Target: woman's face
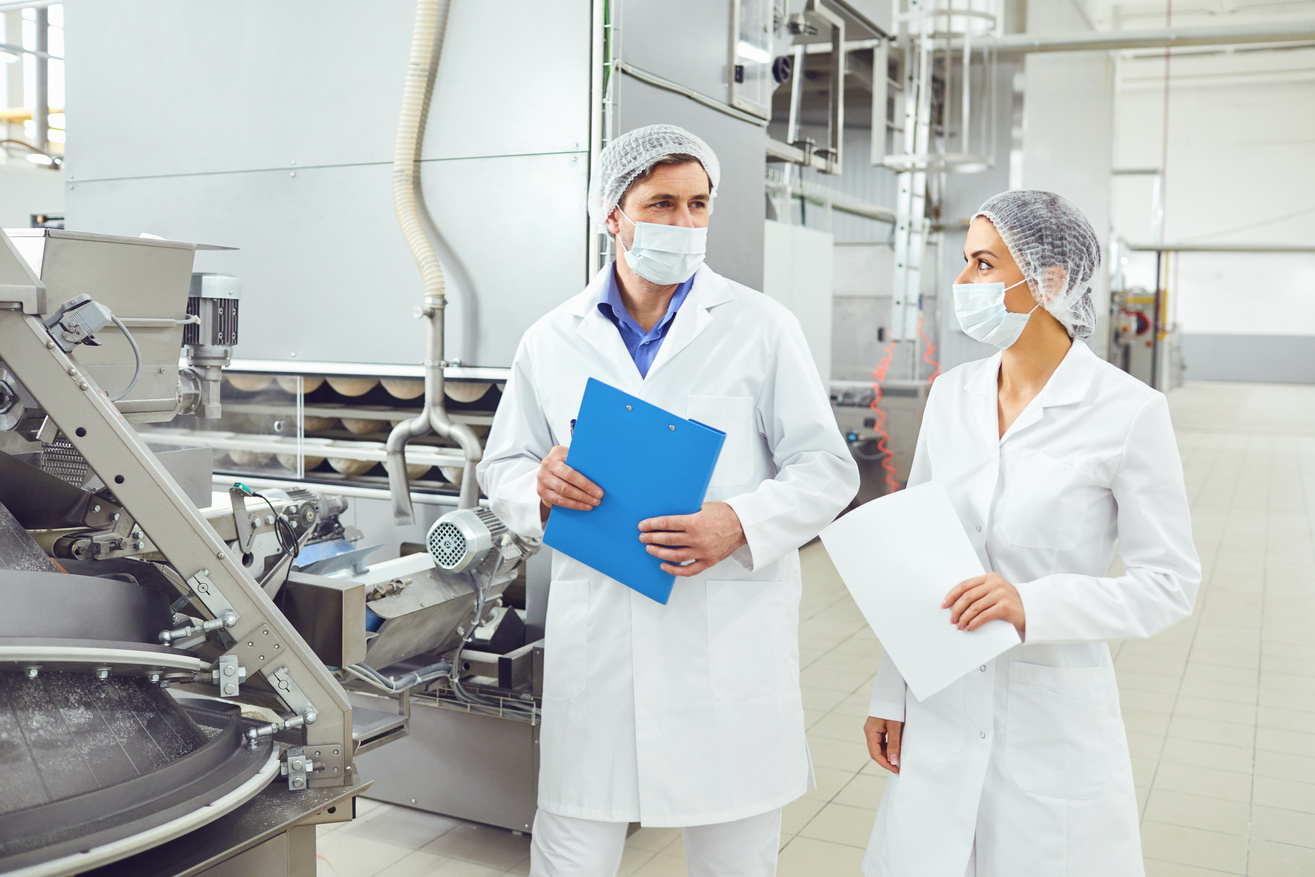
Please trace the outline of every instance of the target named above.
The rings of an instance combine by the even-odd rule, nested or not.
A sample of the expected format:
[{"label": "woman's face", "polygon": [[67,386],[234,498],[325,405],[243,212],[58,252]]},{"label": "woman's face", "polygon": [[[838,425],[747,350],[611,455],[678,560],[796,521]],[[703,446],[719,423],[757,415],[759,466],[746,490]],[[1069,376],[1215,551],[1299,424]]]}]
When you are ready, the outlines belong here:
[{"label": "woman's face", "polygon": [[1023,275],[991,221],[984,217],[977,217],[970,225],[964,248],[964,254],[967,265],[954,282],[959,284],[1003,282],[1006,288],[1005,304],[1008,311],[1018,313],[1029,313],[1037,304],[1027,283],[1018,283],[1023,279]]}]

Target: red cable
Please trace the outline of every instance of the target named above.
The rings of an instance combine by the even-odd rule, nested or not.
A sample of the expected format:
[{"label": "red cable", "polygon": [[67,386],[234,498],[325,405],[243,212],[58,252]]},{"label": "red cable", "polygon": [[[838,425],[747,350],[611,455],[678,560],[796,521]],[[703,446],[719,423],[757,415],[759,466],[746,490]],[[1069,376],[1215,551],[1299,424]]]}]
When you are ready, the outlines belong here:
[{"label": "red cable", "polygon": [[893,341],[885,349],[882,357],[873,372],[875,396],[869,407],[875,414],[874,431],[878,437],[878,451],[883,454],[881,464],[885,474],[885,480],[890,493],[897,491],[901,488],[895,477],[895,469],[890,451],[887,446],[889,435],[883,428],[885,416],[879,405],[883,397],[882,385],[892,362],[897,341]]},{"label": "red cable", "polygon": [[923,359],[923,361],[933,366],[934,370],[928,380],[929,386],[938,377],[941,371],[941,366],[937,360],[932,359],[932,355],[937,349],[930,341],[929,337],[923,332],[923,320],[921,317],[917,325],[917,330],[926,348]]}]

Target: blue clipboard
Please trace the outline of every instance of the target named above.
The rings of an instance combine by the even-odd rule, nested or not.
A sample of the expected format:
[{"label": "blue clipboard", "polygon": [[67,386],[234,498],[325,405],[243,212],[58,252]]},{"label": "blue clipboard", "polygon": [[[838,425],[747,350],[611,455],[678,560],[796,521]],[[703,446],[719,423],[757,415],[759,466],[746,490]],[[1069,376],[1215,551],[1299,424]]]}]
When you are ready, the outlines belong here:
[{"label": "blue clipboard", "polygon": [[639,522],[656,516],[693,514],[700,510],[726,435],[719,430],[675,415],[595,379],[589,379],[577,418],[566,463],[603,489],[604,497],[598,506],[587,512],[555,506],[549,516],[543,540],[547,545],[662,604],[668,603],[675,577],[661,570],[662,561],[648,553],[640,539]]}]

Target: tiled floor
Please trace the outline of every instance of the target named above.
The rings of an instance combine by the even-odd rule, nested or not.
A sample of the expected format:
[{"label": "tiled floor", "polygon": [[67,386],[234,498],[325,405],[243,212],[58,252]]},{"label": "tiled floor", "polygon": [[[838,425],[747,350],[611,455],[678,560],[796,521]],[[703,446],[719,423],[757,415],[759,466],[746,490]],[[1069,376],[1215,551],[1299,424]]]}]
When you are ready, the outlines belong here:
[{"label": "tiled floor", "polygon": [[[1205,577],[1193,618],[1150,640],[1112,643],[1143,817],[1142,830],[1148,877],[1217,877],[1222,874],[1291,877],[1315,876],[1315,638],[1310,631],[1315,610],[1315,387],[1195,383],[1170,394]],[[884,782],[883,772],[868,760],[860,731],[880,649],[818,545],[804,551],[805,592],[801,628],[804,703],[819,787],[785,809],[780,877],[817,877],[856,874]],[[364,800],[356,823],[320,830],[320,874],[344,877],[473,876],[529,873],[527,836]],[[629,838],[621,874],[643,877],[684,876],[683,847],[678,829],[642,829]]]}]

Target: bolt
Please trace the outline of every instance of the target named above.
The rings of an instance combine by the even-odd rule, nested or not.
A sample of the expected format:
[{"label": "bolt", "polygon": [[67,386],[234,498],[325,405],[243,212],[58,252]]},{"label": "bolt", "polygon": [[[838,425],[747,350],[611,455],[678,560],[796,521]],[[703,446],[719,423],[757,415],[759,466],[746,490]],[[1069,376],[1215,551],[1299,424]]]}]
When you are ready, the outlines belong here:
[{"label": "bolt", "polygon": [[266,516],[265,521],[267,525],[273,525],[275,520],[275,516],[271,514]]},{"label": "bolt", "polygon": [[54,341],[50,339],[45,340],[45,345],[47,349],[53,349],[55,345]]},{"label": "bolt", "polygon": [[171,687],[171,683],[167,680],[161,679],[159,683],[160,688],[167,689]]},{"label": "bolt", "polygon": [[92,513],[99,513],[101,510],[101,506],[98,504],[94,504],[92,507]]},{"label": "bolt", "polygon": [[224,675],[228,676],[232,676],[236,674],[236,667],[231,664],[226,664],[223,670]]},{"label": "bolt", "polygon": [[147,678],[152,684],[161,682],[161,673],[157,671],[150,671]]},{"label": "bolt", "polygon": [[304,760],[300,759],[295,759],[292,764],[293,770],[298,771],[303,771],[305,768]]},{"label": "bolt", "polygon": [[79,380],[78,385],[79,389],[84,390],[89,390],[89,383],[84,380]]},{"label": "bolt", "polygon": [[68,376],[76,376],[77,372],[76,367],[70,366],[67,370]]},{"label": "bolt", "polygon": [[144,550],[144,541],[138,541],[134,543],[134,548],[137,550]]},{"label": "bolt", "polygon": [[105,680],[108,678],[109,672],[108,668],[103,667],[95,669],[95,675],[98,680]]},{"label": "bolt", "polygon": [[121,517],[121,513],[114,513],[111,517],[111,521],[117,522]]},{"label": "bolt", "polygon": [[39,672],[39,666],[30,666],[32,667],[27,667],[25,671],[28,678],[31,679],[37,679]]},{"label": "bolt", "polygon": [[237,692],[237,686],[232,683],[227,683],[224,687],[224,691],[226,695],[235,695]]}]

